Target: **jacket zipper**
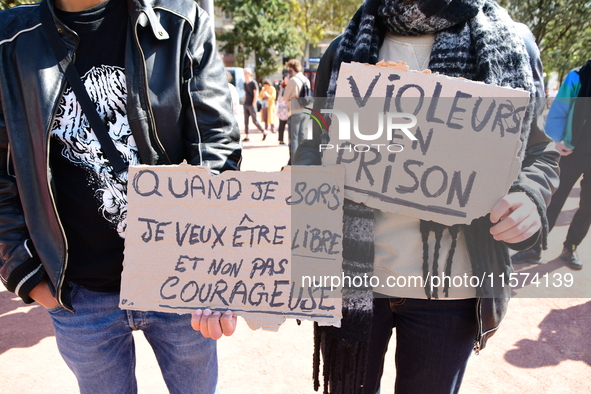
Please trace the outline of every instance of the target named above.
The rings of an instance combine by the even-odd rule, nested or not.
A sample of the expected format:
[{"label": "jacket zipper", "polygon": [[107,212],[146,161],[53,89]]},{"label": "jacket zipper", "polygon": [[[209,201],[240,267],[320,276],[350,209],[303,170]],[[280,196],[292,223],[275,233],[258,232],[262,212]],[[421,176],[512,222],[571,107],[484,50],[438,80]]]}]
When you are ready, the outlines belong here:
[{"label": "jacket zipper", "polygon": [[10,177],[16,178],[14,174],[11,173],[10,162],[11,164],[11,149],[10,144],[8,144],[7,151],[7,157],[6,161],[7,175],[12,176]]},{"label": "jacket zipper", "polygon": [[168,164],[172,164],[172,163],[159,138],[157,133],[156,126],[154,122],[154,116],[149,96],[147,92],[148,87],[147,72],[145,63],[144,58],[144,54],[139,41],[138,33],[137,33],[139,22],[139,16],[135,22],[134,32],[134,36],[138,49],[140,52],[141,58],[140,60],[143,70],[144,86],[146,90],[145,98],[148,104],[148,109],[150,116],[150,124],[152,129],[152,133],[156,142],[157,142],[159,148],[166,158]]},{"label": "jacket zipper", "polygon": [[482,299],[478,297],[476,307],[476,311],[478,327],[476,338],[473,345],[473,349],[476,355],[479,355],[479,353],[482,348],[482,341],[485,336],[492,332],[497,330],[498,326],[490,329],[484,332],[483,331],[482,312],[481,308],[482,304]]},{"label": "jacket zipper", "polygon": [[482,309],[481,311],[482,299],[480,298],[477,299],[476,308],[476,312],[478,328],[477,331],[476,339],[474,340],[473,349],[476,355],[479,355],[481,348],[482,340],[483,336],[482,319]]},{"label": "jacket zipper", "polygon": [[[62,298],[62,289],[69,258],[68,249],[68,243],[63,226],[60,219],[52,188],[49,181],[50,177],[50,156],[51,128],[55,122],[55,118],[59,105],[59,100],[58,100],[51,119],[46,148],[47,157],[46,170],[46,181],[48,189],[50,195],[55,216],[56,216],[64,244],[64,248],[65,252],[63,268],[60,274],[59,281],[56,285],[56,298],[59,304],[69,311],[74,312],[73,307],[64,305]],[[66,84],[64,81],[63,83],[59,97],[62,97],[66,88]]]}]

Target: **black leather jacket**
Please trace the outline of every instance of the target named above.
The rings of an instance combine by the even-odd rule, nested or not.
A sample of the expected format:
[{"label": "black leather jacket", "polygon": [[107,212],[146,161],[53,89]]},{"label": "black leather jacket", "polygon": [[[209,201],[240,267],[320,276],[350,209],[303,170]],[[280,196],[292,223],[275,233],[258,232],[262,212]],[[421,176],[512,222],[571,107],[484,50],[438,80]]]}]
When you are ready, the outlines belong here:
[{"label": "black leather jacket", "polygon": [[[558,186],[559,176],[558,161],[560,157],[553,142],[544,132],[543,119],[541,115],[545,102],[542,66],[538,49],[533,36],[527,27],[522,24],[516,24],[516,28],[522,37],[529,55],[535,86],[537,116],[533,120],[521,171],[513,185],[513,189],[527,190],[528,194],[534,197],[540,211],[544,213],[552,195]],[[507,285],[505,297],[501,298],[479,298],[477,304],[476,317],[479,324],[478,332],[474,344],[474,348],[477,352],[485,347],[487,339],[495,333],[506,312],[510,295],[510,289]],[[326,97],[331,72],[334,59],[341,37],[336,37],[322,57],[316,76],[315,91],[316,97]],[[316,128],[313,140],[306,140],[299,146],[294,159],[294,165],[320,165],[322,158],[319,152],[320,134]],[[541,232],[527,240],[516,244],[506,244],[514,250],[523,250],[535,245]],[[497,272],[492,269],[488,272]]]},{"label": "black leather jacket", "polygon": [[[0,276],[7,289],[16,293],[26,302],[32,302],[28,295],[31,289],[46,276],[59,303],[70,310],[67,292],[62,291],[68,259],[68,244],[55,206],[51,168],[49,164],[49,145],[50,131],[66,82],[41,27],[40,16],[43,9],[39,3],[14,8],[0,13],[0,176]],[[186,160],[189,164],[209,166],[216,172],[239,169],[241,154],[238,128],[232,112],[230,96],[222,62],[215,49],[209,16],[191,0],[128,0],[129,18],[125,60],[125,70],[127,81],[127,116],[143,164],[176,164]],[[77,35],[53,16],[56,26],[71,56],[61,61],[64,66],[74,58],[78,40]]]}]

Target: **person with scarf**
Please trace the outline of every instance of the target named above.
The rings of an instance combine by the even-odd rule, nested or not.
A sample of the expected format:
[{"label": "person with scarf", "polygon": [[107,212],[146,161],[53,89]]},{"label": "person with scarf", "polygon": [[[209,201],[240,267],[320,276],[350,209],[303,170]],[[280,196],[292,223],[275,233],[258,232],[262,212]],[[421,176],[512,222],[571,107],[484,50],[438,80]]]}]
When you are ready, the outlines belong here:
[{"label": "person with scarf", "polygon": [[[487,340],[497,329],[507,309],[510,287],[485,287],[473,289],[451,289],[443,294],[416,289],[382,288],[379,295],[369,287],[344,287],[341,328],[315,325],[314,382],[316,391],[321,387],[320,374],[324,377],[323,392],[334,394],[374,394],[379,390],[385,355],[392,330],[396,327],[396,393],[458,393],[470,352],[483,349]],[[512,271],[508,247],[520,250],[532,246],[539,238],[545,247],[547,234],[546,207],[557,184],[557,161],[559,156],[552,142],[538,125],[539,103],[532,99],[525,113],[521,135],[522,147],[519,153],[522,169],[507,195],[496,204],[489,215],[476,219],[469,225],[446,226],[393,213],[383,212],[346,200],[344,206],[343,231],[343,271],[349,277],[374,275],[381,279],[391,273],[404,272],[425,277],[433,271],[436,276],[439,256],[445,256],[441,266],[451,273],[507,275]],[[532,98],[544,96],[540,58],[533,37],[524,25],[513,22],[504,10],[492,0],[366,0],[353,17],[343,34],[333,41],[323,56],[318,70],[315,87],[316,97],[334,97],[339,70],[342,62],[376,63],[381,60],[406,61],[413,70],[426,68],[444,75],[527,90]],[[294,164],[319,165],[322,161],[318,145],[329,141],[327,130],[315,130],[313,140],[304,141],[295,155]]]}]

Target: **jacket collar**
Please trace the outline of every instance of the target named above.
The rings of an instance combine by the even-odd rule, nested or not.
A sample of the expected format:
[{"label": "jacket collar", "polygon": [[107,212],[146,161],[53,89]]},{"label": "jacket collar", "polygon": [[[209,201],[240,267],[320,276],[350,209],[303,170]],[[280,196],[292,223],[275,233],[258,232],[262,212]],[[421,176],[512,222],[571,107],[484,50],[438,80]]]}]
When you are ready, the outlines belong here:
[{"label": "jacket collar", "polygon": [[160,40],[164,40],[170,37],[157,18],[153,8],[153,2],[149,0],[128,0],[128,7],[131,20],[135,24],[136,20],[143,27],[150,25],[156,39]]},{"label": "jacket collar", "polygon": [[[161,40],[165,40],[169,38],[169,35],[160,23],[153,9],[151,2],[149,4],[149,0],[127,0],[130,19],[134,26],[137,23],[144,27],[149,24],[156,39]],[[54,2],[56,0],[42,0],[48,2],[49,8],[55,23],[60,33],[65,35],[68,41],[76,43],[78,42],[78,38],[76,34],[58,19],[55,13]]]},{"label": "jacket collar", "polygon": [[[79,40],[77,34],[63,23],[55,14],[55,9],[54,0],[42,0],[48,4],[48,7],[57,29],[65,44],[68,49],[74,49],[77,47]],[[41,7],[42,13],[45,7]]]}]

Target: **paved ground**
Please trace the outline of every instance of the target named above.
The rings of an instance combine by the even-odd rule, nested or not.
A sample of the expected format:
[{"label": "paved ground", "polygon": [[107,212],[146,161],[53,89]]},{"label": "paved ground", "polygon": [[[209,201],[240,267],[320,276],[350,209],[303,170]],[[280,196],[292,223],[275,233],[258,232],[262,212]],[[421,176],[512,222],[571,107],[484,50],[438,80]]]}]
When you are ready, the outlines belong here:
[{"label": "paved ground", "polygon": [[[591,387],[591,298],[513,298],[509,312],[498,333],[490,340],[487,348],[478,356],[471,356],[461,394],[480,393],[590,393]],[[241,320],[235,336],[219,340],[220,386],[223,394],[254,394],[313,393],[311,377],[312,361],[312,324],[304,322],[300,327],[293,321],[286,322],[277,333],[250,330]],[[42,307],[35,304],[27,306],[8,292],[0,290],[0,393],[30,393],[65,394],[78,392],[74,378],[58,354],[49,318]],[[260,134],[251,132],[251,142],[245,144],[243,170],[278,171],[287,161],[287,147],[277,145],[277,134],[272,134],[262,143]],[[541,275],[547,272],[551,275],[573,273],[557,258],[570,219],[576,208],[577,199],[571,197],[551,236],[550,250],[545,253],[545,264],[538,267],[527,266],[519,267],[520,272]],[[136,333],[138,361],[137,374],[140,393],[165,393],[166,389],[154,357],[142,333]],[[587,264],[583,270],[575,275],[576,284],[591,284],[591,241],[589,237],[579,248],[581,255]],[[392,394],[395,375],[394,356],[390,352],[387,356],[386,375],[382,383],[384,394]],[[591,297],[591,289],[584,294],[566,293],[572,297]],[[577,197],[579,190],[575,189],[570,196]],[[528,288],[516,291],[522,294]]]}]

